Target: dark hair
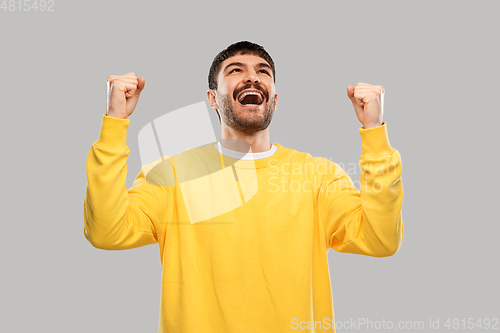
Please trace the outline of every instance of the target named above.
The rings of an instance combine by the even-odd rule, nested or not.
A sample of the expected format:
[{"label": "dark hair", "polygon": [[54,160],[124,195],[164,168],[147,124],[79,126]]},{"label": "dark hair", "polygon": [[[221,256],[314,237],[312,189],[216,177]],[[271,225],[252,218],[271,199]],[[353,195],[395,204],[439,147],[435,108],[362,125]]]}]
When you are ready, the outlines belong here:
[{"label": "dark hair", "polygon": [[247,54],[256,55],[262,58],[268,62],[272,69],[274,82],[275,82],[275,66],[273,61],[271,57],[265,49],[261,46],[257,44],[247,41],[241,41],[236,43],[232,44],[218,54],[214,59],[210,68],[209,72],[208,81],[209,89],[217,89],[218,85],[217,79],[220,69],[221,63],[225,60],[235,55],[240,54],[244,55]]}]

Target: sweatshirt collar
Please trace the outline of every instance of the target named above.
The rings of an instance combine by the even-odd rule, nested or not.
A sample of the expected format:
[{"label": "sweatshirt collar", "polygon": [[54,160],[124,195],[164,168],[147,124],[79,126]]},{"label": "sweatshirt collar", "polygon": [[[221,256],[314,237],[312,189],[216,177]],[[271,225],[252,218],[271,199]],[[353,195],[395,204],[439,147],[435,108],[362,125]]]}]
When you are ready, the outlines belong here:
[{"label": "sweatshirt collar", "polygon": [[278,143],[271,143],[276,146],[276,151],[271,156],[255,160],[243,160],[234,158],[224,155],[218,151],[215,147],[216,142],[213,142],[206,146],[207,152],[214,160],[225,165],[233,165],[237,168],[251,169],[252,168],[262,168],[267,167],[276,163],[280,160],[283,155],[285,148]]}]

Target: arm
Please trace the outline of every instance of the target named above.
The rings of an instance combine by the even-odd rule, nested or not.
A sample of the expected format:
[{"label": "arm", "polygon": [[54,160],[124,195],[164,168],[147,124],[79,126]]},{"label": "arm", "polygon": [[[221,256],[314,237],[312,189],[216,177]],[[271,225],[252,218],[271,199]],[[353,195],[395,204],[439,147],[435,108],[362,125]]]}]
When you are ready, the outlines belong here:
[{"label": "arm", "polygon": [[403,223],[401,215],[401,209],[403,198],[403,189],[401,179],[401,158],[399,152],[390,146],[386,129],[386,123],[380,126],[368,129],[360,128],[362,152],[359,163],[361,169],[360,182],[360,192],[355,188],[347,173],[337,166],[336,174],[331,180],[321,195],[325,203],[322,212],[328,246],[340,252],[367,255],[377,257],[384,257],[394,255],[398,250],[401,244],[403,236]]},{"label": "arm", "polygon": [[96,248],[111,250],[129,249],[155,243],[158,241],[157,228],[165,218],[166,209],[160,209],[169,198],[165,188],[148,184],[145,180],[144,167],[137,177],[132,188],[127,191],[126,186],[127,166],[126,161],[129,154],[129,149],[126,145],[126,130],[131,120],[103,116],[100,137],[92,146],[88,154],[86,167],[88,180],[84,202],[84,234],[88,241]]},{"label": "arm", "polygon": [[134,72],[118,76],[112,75],[108,76],[108,107],[107,114],[103,116],[101,130],[99,138],[92,146],[88,154],[86,167],[87,175],[86,195],[84,201],[84,235],[91,244],[97,248],[111,250],[129,249],[155,243],[163,233],[160,229],[165,223],[167,211],[166,202],[172,202],[165,187],[150,185],[144,177],[151,165],[144,166],[134,182],[134,186],[128,192],[126,187],[127,167],[126,161],[129,154],[129,149],[126,144],[126,131],[130,122],[128,118],[133,112],[145,83],[144,78],[138,78]]},{"label": "arm", "polygon": [[339,166],[333,179],[326,188],[326,203],[324,211],[326,222],[326,232],[329,246],[338,251],[380,257],[391,256],[397,252],[401,244],[403,236],[403,224],[401,214],[401,209],[403,198],[403,191],[401,179],[401,158],[399,152],[392,148],[388,139],[386,125],[383,121],[384,86],[372,85],[364,83],[359,83],[355,86],[347,86],[347,94],[353,105],[357,118],[364,126],[358,130],[361,136],[362,153],[359,163],[361,169],[359,193],[348,176]]}]

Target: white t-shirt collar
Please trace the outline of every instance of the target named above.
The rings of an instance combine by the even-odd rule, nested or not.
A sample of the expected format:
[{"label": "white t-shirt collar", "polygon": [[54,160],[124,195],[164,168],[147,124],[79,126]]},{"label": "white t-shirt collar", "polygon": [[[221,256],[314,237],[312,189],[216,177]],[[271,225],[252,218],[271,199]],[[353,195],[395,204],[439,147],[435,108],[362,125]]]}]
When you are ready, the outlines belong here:
[{"label": "white t-shirt collar", "polygon": [[214,144],[216,150],[220,153],[231,158],[237,159],[240,160],[256,160],[266,158],[271,156],[276,152],[277,148],[277,146],[273,144],[270,150],[264,152],[252,153],[245,153],[232,150],[229,149],[224,147],[220,144],[219,140],[218,142]]}]

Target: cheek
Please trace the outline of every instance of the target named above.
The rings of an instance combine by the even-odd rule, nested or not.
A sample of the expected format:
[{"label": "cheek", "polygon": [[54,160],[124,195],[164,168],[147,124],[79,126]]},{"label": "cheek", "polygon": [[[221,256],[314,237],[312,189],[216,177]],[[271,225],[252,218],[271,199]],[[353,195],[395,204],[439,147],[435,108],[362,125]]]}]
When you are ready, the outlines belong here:
[{"label": "cheek", "polygon": [[226,96],[228,99],[233,100],[233,96],[234,90],[235,88],[227,86],[226,86],[222,92],[221,90],[222,95]]},{"label": "cheek", "polygon": [[263,81],[264,86],[268,92],[270,96],[274,96],[275,94],[275,88],[272,79],[268,80],[267,79],[264,83]]},{"label": "cheek", "polygon": [[223,80],[221,88],[222,88],[227,92],[232,92],[235,88],[239,82],[239,81],[232,77],[233,78],[227,78],[224,80]]}]

